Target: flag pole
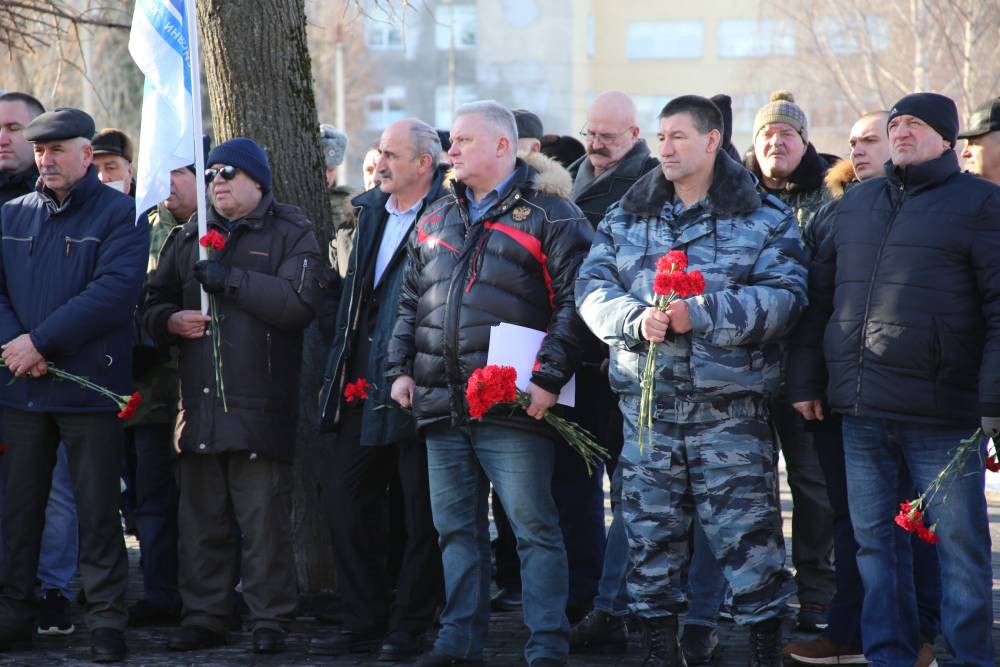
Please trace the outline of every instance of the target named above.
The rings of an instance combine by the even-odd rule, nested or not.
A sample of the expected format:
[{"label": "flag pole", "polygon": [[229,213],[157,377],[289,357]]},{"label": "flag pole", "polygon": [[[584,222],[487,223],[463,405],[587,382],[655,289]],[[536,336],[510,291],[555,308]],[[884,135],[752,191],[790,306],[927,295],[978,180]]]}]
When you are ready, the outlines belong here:
[{"label": "flag pole", "polygon": [[[186,0],[185,5],[185,14],[188,30],[188,39],[191,70],[192,118],[192,135],[195,144],[194,148],[197,201],[197,219],[199,239],[207,233],[207,215],[206,186],[204,182],[205,161],[203,138],[200,60],[197,24],[196,0]],[[208,313],[208,295],[202,287],[200,293],[202,315]],[[198,244],[199,259],[204,260],[208,259],[207,248]]]}]

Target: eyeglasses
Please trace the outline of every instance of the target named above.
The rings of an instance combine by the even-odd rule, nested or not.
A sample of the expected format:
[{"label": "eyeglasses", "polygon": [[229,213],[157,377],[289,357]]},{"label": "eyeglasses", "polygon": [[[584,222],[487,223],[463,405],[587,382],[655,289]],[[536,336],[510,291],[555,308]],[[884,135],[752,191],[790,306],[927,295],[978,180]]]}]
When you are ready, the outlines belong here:
[{"label": "eyeglasses", "polygon": [[630,127],[617,134],[601,133],[597,133],[586,129],[586,124],[579,133],[580,136],[584,137],[587,141],[592,143],[596,140],[600,141],[601,144],[612,144],[615,142],[626,133],[633,129]]},{"label": "eyeglasses", "polygon": [[206,185],[210,185],[215,179],[217,175],[221,175],[224,180],[230,181],[234,179],[238,170],[236,167],[229,165],[225,165],[218,169],[212,168],[207,169],[204,173]]}]

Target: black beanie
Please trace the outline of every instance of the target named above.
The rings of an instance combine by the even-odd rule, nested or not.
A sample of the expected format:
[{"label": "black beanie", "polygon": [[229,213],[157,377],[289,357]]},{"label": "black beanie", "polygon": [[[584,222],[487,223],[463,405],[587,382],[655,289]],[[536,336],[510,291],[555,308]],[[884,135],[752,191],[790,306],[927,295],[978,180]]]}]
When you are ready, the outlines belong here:
[{"label": "black beanie", "polygon": [[732,108],[732,101],[729,95],[722,94],[711,96],[711,100],[719,110],[722,116],[723,121],[722,144],[722,148],[725,149],[731,144],[733,119]]},{"label": "black beanie", "polygon": [[935,93],[920,92],[907,95],[894,104],[889,113],[887,122],[891,122],[895,118],[902,115],[910,115],[918,118],[925,122],[954,148],[959,130],[959,117],[955,102],[949,97]]},{"label": "black beanie", "polygon": [[235,137],[216,146],[210,153],[206,161],[207,165],[217,164],[230,165],[245,172],[249,177],[260,185],[263,193],[270,192],[272,185],[272,174],[267,155],[263,148],[253,140],[243,137]]}]

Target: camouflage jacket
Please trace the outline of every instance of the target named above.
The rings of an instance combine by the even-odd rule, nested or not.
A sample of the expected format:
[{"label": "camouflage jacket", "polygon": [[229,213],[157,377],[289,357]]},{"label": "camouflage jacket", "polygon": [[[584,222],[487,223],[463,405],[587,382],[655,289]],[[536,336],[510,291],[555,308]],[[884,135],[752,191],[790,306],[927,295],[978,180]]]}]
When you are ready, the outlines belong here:
[{"label": "camouflage jacket", "polygon": [[[136,389],[143,399],[136,411],[136,416],[124,423],[126,427],[147,424],[173,423],[177,413],[179,399],[178,358],[177,350],[162,346],[156,346],[147,336],[137,337],[137,341],[146,338],[144,344],[133,346],[133,373]],[[180,223],[161,203],[148,213],[150,228],[150,243],[147,276],[156,269],[160,251],[173,228]]]},{"label": "camouflage jacket", "polygon": [[657,347],[657,420],[704,422],[732,416],[762,415],[765,399],[778,391],[782,373],[783,341],[806,305],[806,276],[805,255],[792,212],[773,196],[757,193],[755,178],[730,156],[720,153],[716,160],[713,180],[707,199],[675,216],[672,185],[658,168],[642,177],[600,223],[590,253],[582,266],[576,284],[576,301],[584,322],[611,348],[610,376],[612,388],[621,396],[626,409],[638,404],[641,376],[649,346],[640,334],[642,312],[654,303],[653,284],[656,260],[671,249],[686,251],[691,269],[701,270],[706,280],[705,294],[685,299],[693,325],[692,333],[671,335]]}]

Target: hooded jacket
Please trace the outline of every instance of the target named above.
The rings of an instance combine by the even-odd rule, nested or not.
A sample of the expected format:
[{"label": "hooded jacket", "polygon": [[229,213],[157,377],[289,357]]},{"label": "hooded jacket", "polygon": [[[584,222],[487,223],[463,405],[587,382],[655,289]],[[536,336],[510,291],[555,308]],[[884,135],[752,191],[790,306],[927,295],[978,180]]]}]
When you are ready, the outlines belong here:
[{"label": "hooded jacket", "polygon": [[974,429],[981,416],[1000,416],[1000,262],[1000,187],[960,171],[956,153],[949,149],[936,159],[903,168],[887,163],[887,177],[872,178],[852,187],[830,211],[829,230],[810,265],[811,304],[792,342],[787,395],[792,402],[827,398],[833,411],[848,415],[901,420]]},{"label": "hooded jacket", "polygon": [[[66,371],[83,376],[122,395],[132,394],[133,317],[140,297],[148,252],[148,224],[144,214],[136,223],[133,199],[101,184],[92,164],[60,204],[40,182],[38,189],[2,206],[2,244],[0,248],[0,340],[5,343],[27,331],[37,351],[50,363]],[[68,381],[58,380],[52,376],[13,381],[9,369],[1,368],[0,404],[22,410],[54,412],[118,412],[118,406],[106,397]]]},{"label": "hooded jacket", "polygon": [[[254,210],[227,228],[213,207],[209,210],[207,225],[227,238],[223,250],[213,251],[213,257],[230,270],[225,291],[213,297],[220,317],[220,331],[207,330],[205,336],[196,339],[178,338],[167,331],[167,321],[176,311],[200,309],[200,287],[192,270],[198,258],[199,234],[196,220],[173,228],[161,252],[158,266],[149,279],[142,320],[147,332],[160,344],[180,344],[181,411],[178,422],[178,445],[182,452],[212,454],[245,450],[283,461],[292,459],[298,404],[303,331],[316,315],[321,298],[319,247],[310,222],[298,207],[277,203],[268,192]],[[221,336],[223,379],[228,411],[217,394],[212,349],[212,336]]]},{"label": "hooded jacket", "polygon": [[[552,159],[536,153],[528,162],[518,159],[510,182],[481,220],[474,222],[469,217],[467,188],[459,182],[420,217],[409,243],[409,260],[402,288],[397,319],[387,355],[386,379],[390,382],[402,374],[412,375],[416,383],[413,411],[419,429],[440,421],[460,426],[468,423],[468,407],[465,398],[466,382],[473,371],[486,365],[491,326],[506,322],[546,332],[530,381],[545,390],[557,394],[575,371],[580,357],[580,337],[586,332],[573,304],[573,280],[590,244],[592,228],[578,207],[569,200],[569,179],[564,169],[554,170]],[[533,430],[546,427],[518,410],[502,415],[487,414],[484,421]]]},{"label": "hooded jacket", "polygon": [[[344,386],[357,378],[347,378],[354,340],[358,334],[361,308],[376,310],[366,377],[374,386],[368,391],[369,399],[363,403],[362,445],[385,445],[416,439],[415,425],[412,417],[399,410],[389,409],[391,384],[384,379],[385,355],[393,330],[407,259],[407,242],[400,243],[376,286],[372,285],[372,269],[379,251],[384,227],[388,214],[385,207],[390,196],[376,187],[357,196],[351,201],[355,208],[356,229],[347,253],[348,260],[343,266],[345,276],[337,310],[334,338],[327,361],[319,402],[321,432],[336,431],[344,408]],[[439,165],[418,216],[431,204],[446,194],[450,180],[449,165]]]},{"label": "hooded jacket", "polygon": [[627,410],[638,410],[641,377],[649,347],[639,331],[643,312],[654,303],[653,284],[657,259],[674,248],[687,252],[689,268],[701,271],[707,281],[704,294],[685,299],[694,329],[683,336],[671,334],[657,347],[657,419],[681,422],[704,422],[739,416],[765,416],[767,398],[775,394],[781,381],[782,343],[806,305],[806,272],[804,252],[791,210],[772,196],[756,191],[756,178],[724,152],[718,152],[707,198],[676,216],[673,205],[674,188],[659,168],[644,175],[602,221],[576,283],[577,304],[584,322],[611,347],[611,385]]}]

